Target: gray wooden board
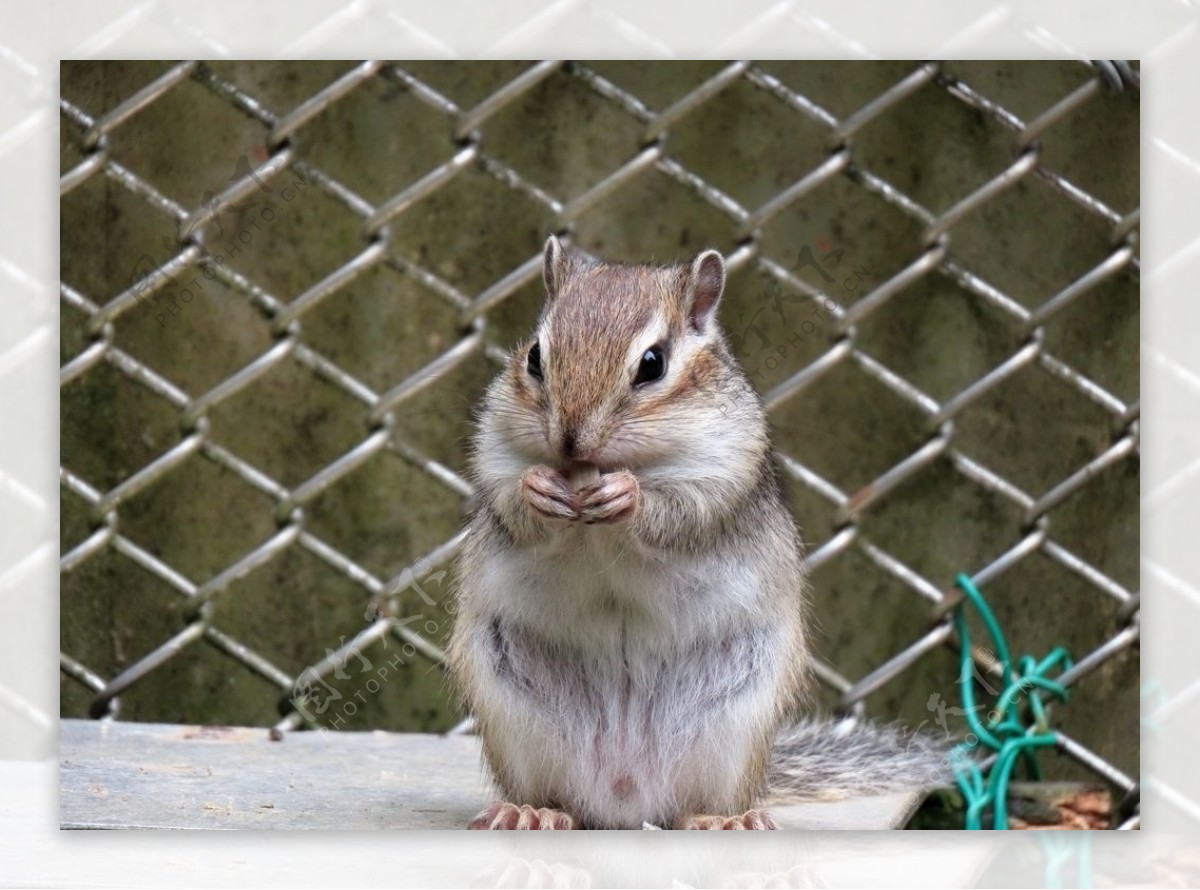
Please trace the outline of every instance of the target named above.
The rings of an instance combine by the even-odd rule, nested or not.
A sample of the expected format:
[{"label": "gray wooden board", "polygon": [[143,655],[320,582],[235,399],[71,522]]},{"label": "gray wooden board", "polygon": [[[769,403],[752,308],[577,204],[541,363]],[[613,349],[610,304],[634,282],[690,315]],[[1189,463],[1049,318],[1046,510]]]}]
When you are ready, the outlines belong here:
[{"label": "gray wooden board", "polygon": [[[330,732],[287,733],[282,741],[271,741],[265,728],[208,727],[62,720],[60,734],[60,825],[64,828],[287,829],[461,829],[495,794],[485,779],[477,737],[409,734]],[[921,800],[919,793],[858,797],[851,800],[771,806],[771,812],[782,827],[798,829],[889,829],[902,827]]]}]

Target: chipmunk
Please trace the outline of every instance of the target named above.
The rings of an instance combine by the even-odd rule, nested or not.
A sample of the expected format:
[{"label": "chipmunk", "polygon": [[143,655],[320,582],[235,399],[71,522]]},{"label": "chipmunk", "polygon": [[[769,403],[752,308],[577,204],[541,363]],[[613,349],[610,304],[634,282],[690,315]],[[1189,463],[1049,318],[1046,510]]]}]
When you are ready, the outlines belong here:
[{"label": "chipmunk", "polygon": [[545,305],[533,337],[518,348],[484,397],[472,458],[476,499],[459,565],[456,621],[446,660],[451,679],[477,723],[486,760],[505,799],[489,805],[467,826],[474,829],[640,828],[643,824],[686,829],[771,829],[777,825],[758,805],[767,792],[813,797],[937,784],[947,776],[946,758],[932,741],[883,727],[788,719],[805,700],[811,674],[803,547],[775,471],[764,405],[726,345],[716,317],[725,282],[723,255],[707,249],[683,266],[621,265],[567,250],[551,235],[544,252]]}]

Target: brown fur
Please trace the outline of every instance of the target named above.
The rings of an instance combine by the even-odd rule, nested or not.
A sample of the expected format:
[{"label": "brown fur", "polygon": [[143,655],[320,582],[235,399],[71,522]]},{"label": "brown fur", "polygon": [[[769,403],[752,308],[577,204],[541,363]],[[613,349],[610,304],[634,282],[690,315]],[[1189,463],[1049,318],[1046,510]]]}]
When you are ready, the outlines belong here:
[{"label": "brown fur", "polygon": [[[725,279],[719,255],[707,252],[688,265],[664,267],[618,265],[564,252],[551,240],[544,262],[548,296],[536,337],[523,344],[488,393],[477,438],[475,464],[479,503],[461,558],[458,618],[448,654],[451,675],[478,723],[491,773],[515,808],[498,808],[485,823],[535,820],[528,808],[566,811],[585,827],[636,827],[644,818],[675,826],[696,815],[734,817],[759,800],[775,735],[809,682],[800,541],[774,473],[763,405],[727,349],[712,317]],[[640,352],[656,340],[667,349],[665,378],[635,387]],[[599,468],[599,480],[571,492],[562,475],[581,459]],[[539,343],[543,380],[535,380],[526,367],[532,343]],[[757,815],[745,825],[763,827]]]}]

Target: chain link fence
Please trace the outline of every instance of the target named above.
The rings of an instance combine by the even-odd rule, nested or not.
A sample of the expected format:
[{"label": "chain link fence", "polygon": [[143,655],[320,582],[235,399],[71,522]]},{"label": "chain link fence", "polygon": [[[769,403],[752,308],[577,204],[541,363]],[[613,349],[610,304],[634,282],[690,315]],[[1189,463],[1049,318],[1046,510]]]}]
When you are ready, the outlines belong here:
[{"label": "chain link fence", "polygon": [[[1054,712],[1060,745],[1051,776],[1103,779],[1128,792],[1138,777],[1138,70],[1123,62],[444,63],[63,62],[61,75],[61,553],[62,715],[171,722],[441,731],[457,724],[438,666],[452,617],[447,595],[471,486],[466,471],[472,408],[510,346],[532,325],[541,302],[540,246],[549,231],[604,257],[675,262],[711,245],[725,252],[731,274],[721,315],[732,344],[769,404],[781,469],[810,552],[822,705],[942,732],[960,730],[951,579],[962,570],[983,590],[1020,653],[1070,648],[1072,701]],[[994,657],[979,649],[977,682],[986,690],[999,674]]]}]

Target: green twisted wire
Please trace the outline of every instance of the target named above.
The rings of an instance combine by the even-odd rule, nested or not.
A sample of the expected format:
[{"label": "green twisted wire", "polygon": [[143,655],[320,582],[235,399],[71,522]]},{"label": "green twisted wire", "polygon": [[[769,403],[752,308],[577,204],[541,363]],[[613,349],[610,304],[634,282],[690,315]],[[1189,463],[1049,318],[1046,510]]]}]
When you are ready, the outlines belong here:
[{"label": "green twisted wire", "polygon": [[[1057,647],[1039,662],[1027,654],[1021,658],[1014,673],[1007,641],[992,611],[969,577],[960,573],[955,581],[964,594],[964,600],[955,608],[955,625],[960,638],[960,681],[963,706],[974,741],[963,741],[956,749],[956,781],[966,803],[965,827],[969,830],[980,830],[988,806],[993,810],[993,829],[1008,829],[1007,806],[1008,786],[1018,759],[1024,761],[1028,777],[1040,780],[1041,774],[1036,757],[1037,749],[1056,746],[1057,736],[1049,727],[1043,695],[1048,694],[1065,703],[1068,696],[1066,688],[1048,675],[1051,671],[1067,671],[1073,663],[1065,648]],[[986,724],[977,717],[972,672],[971,646],[964,605],[968,602],[974,607],[991,638],[1002,667],[1002,689]],[[987,776],[969,754],[982,745],[996,753],[996,759]],[[1028,703],[1029,725],[1023,724],[1020,704],[1022,698]]]}]

